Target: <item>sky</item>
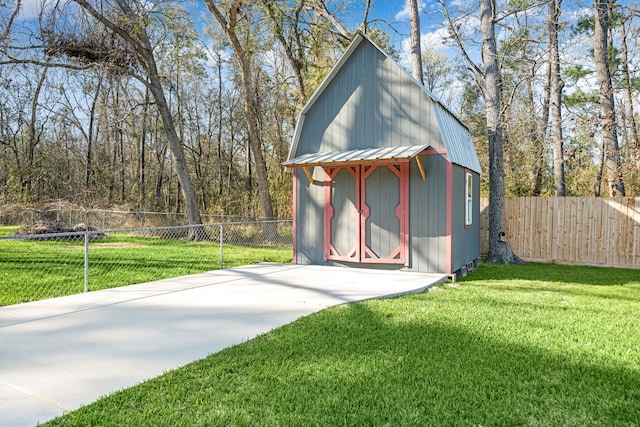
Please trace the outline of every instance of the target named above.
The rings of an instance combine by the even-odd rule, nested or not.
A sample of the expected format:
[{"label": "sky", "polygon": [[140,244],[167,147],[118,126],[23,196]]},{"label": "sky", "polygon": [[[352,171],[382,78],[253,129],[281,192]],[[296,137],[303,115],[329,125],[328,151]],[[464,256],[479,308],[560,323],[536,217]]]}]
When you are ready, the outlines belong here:
[{"label": "sky", "polygon": [[[392,43],[400,54],[400,65],[407,69],[411,68],[409,37],[410,29],[408,13],[406,9],[406,0],[371,0],[371,6],[368,18],[369,25],[381,29],[389,35]],[[457,50],[447,45],[445,39],[447,32],[443,24],[444,16],[440,10],[441,6],[437,0],[418,0],[421,24],[421,39],[423,48],[430,47],[452,58],[458,56]],[[325,0],[332,11],[339,5],[346,3],[347,7],[338,14],[347,28],[354,28],[362,22],[366,0]],[[561,20],[570,21],[574,20],[576,15],[590,10],[593,0],[565,0]],[[36,16],[42,0],[22,0],[22,17],[27,18]],[[207,15],[203,0],[185,0],[194,6],[192,14],[197,22],[201,20],[202,14]],[[471,3],[461,0],[447,0],[447,4],[452,8],[462,5],[476,4],[476,0]],[[576,58],[569,58],[575,53],[568,50],[563,54],[567,55],[566,62],[576,62]],[[478,24],[477,18],[473,17],[466,22],[471,26],[477,28]],[[470,53],[479,61],[479,48]],[[629,0],[619,0],[617,4],[626,4]],[[56,0],[45,0],[51,2]]]},{"label": "sky", "polygon": [[[410,68],[410,55],[409,38],[410,30],[409,17],[406,6],[406,0],[373,0],[368,18],[372,25],[379,28],[389,34],[392,42],[401,55],[401,65]],[[423,46],[430,46],[437,50],[447,51],[443,38],[446,32],[442,24],[444,18],[442,14],[438,12],[439,4],[434,0],[427,2],[419,0],[418,6],[420,11],[421,31],[421,41]],[[357,25],[362,21],[364,10],[364,0],[355,0],[355,4],[360,3],[360,7],[354,7],[350,13],[346,14],[346,18],[351,19],[353,24]]]},{"label": "sky", "polygon": [[[369,18],[371,25],[378,27],[389,34],[393,43],[399,51],[408,51],[409,27],[409,20],[405,0],[372,0]],[[441,35],[444,31],[441,27],[442,15],[434,12],[438,4],[434,1],[430,1],[428,6],[424,0],[419,0],[419,7],[422,11],[421,15],[422,41],[431,45],[441,45]],[[353,0],[348,10],[343,12],[341,16],[349,26],[355,26],[362,22],[365,0]],[[37,16],[42,0],[22,0],[22,18],[32,18]],[[203,2],[199,0],[194,0],[195,6]],[[329,8],[332,2],[328,0]]]}]

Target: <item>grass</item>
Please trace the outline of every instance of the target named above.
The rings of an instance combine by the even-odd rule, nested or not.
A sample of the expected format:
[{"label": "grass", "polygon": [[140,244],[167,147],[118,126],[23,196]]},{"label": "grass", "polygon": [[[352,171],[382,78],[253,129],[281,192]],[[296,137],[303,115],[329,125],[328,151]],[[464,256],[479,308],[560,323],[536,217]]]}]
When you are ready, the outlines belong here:
[{"label": "grass", "polygon": [[[215,242],[191,242],[143,237],[121,233],[109,233],[107,238],[91,243],[89,247],[89,290],[92,291],[219,269],[219,244]],[[84,241],[73,241],[0,240],[0,306],[84,292]],[[291,247],[250,247],[224,244],[224,268],[261,262],[290,262],[292,257]],[[0,227],[0,235],[12,235],[16,227]]]},{"label": "grass", "polygon": [[135,425],[139,426],[208,425],[328,426],[359,425],[385,426],[424,425],[631,426],[640,425],[640,277],[639,271],[531,264],[524,266],[485,266],[459,284],[444,286],[425,294],[330,308],[126,390],[112,394],[50,423],[55,426],[80,425]]}]

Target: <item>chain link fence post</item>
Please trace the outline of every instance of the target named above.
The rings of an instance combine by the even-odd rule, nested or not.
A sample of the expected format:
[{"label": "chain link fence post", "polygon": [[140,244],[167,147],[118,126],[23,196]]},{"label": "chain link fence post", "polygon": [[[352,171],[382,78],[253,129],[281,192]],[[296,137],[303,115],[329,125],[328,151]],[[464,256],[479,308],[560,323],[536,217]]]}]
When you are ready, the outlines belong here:
[{"label": "chain link fence post", "polygon": [[89,264],[89,232],[85,230],[84,235],[84,293],[88,293]]},{"label": "chain link fence post", "polygon": [[220,241],[219,255],[220,265],[220,269],[223,269],[223,223],[220,223],[219,239]]}]

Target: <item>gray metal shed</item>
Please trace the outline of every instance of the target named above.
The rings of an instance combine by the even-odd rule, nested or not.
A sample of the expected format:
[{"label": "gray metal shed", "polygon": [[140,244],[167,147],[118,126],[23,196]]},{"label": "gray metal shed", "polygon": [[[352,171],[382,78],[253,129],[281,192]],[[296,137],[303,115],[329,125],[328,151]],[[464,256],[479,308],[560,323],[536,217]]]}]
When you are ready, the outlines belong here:
[{"label": "gray metal shed", "polygon": [[481,169],[470,134],[466,126],[419,83],[362,33],[358,33],[346,51],[300,113],[286,167],[293,168],[294,214],[294,261],[299,264],[316,264],[356,266],[453,274],[475,262],[480,254],[479,176]]}]

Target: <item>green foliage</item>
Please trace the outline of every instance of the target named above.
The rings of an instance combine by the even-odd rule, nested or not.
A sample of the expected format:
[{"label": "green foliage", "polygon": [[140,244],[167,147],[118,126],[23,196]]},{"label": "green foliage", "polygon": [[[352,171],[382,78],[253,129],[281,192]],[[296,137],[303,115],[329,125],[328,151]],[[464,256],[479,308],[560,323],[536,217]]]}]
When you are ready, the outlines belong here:
[{"label": "green foliage", "polygon": [[443,286],[429,293],[388,300],[379,300],[328,309],[121,392],[114,393],[48,424],[53,426],[92,425],[261,425],[331,426],[338,425],[506,425],[636,425],[640,420],[640,355],[636,349],[640,338],[640,323],[636,321],[640,306],[640,282],[637,271],[533,264],[522,266],[487,265],[458,285]]},{"label": "green foliage", "polygon": [[524,10],[530,7],[530,2],[527,0],[508,0],[507,5],[508,10],[513,10],[511,11],[520,10]]},{"label": "green foliage", "polygon": [[590,103],[594,104],[598,102],[599,98],[598,92],[594,91],[587,93],[585,93],[582,89],[578,88],[569,94],[565,94],[563,97],[564,104],[571,108],[572,107],[580,106],[586,104]]},{"label": "green foliage", "polygon": [[574,84],[586,77],[592,75],[594,71],[585,67],[581,65],[573,65],[564,68],[562,72],[564,78],[570,82]]},{"label": "green foliage", "polygon": [[585,34],[592,35],[595,27],[595,16],[591,15],[592,16],[582,16],[578,18],[577,22],[573,25],[572,32],[574,36],[580,34]]}]

